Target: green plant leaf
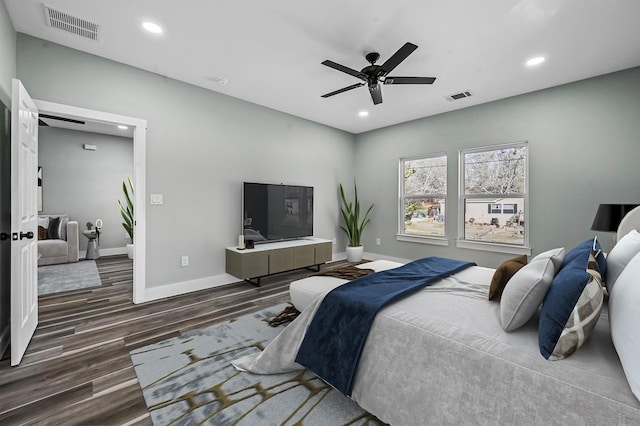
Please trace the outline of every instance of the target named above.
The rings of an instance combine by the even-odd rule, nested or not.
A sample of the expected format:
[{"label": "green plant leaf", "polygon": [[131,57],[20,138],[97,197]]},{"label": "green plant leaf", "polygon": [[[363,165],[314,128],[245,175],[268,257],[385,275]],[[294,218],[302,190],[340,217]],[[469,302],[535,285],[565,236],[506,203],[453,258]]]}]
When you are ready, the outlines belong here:
[{"label": "green plant leaf", "polygon": [[118,200],[121,215],[124,221],[122,224],[123,227],[129,236],[133,245],[134,241],[134,207],[132,199],[134,195],[134,189],[133,184],[130,177],[126,177],[128,179],[122,182],[122,189],[125,199],[124,203],[120,200]]},{"label": "green plant leaf", "polygon": [[349,246],[361,246],[361,237],[364,229],[370,221],[369,216],[373,207],[373,203],[367,210],[361,220],[360,215],[361,210],[356,183],[354,179],[354,199],[353,203],[347,200],[343,186],[340,182],[339,187],[342,204],[340,211],[344,226],[340,224],[340,227],[345,233],[347,237]]}]

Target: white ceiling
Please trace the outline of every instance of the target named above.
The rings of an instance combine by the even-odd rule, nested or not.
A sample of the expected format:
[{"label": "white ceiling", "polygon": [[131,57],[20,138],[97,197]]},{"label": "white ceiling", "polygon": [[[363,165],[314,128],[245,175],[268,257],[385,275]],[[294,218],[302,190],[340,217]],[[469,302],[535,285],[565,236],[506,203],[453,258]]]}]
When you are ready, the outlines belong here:
[{"label": "white ceiling", "polygon": [[[448,111],[537,90],[640,65],[640,0],[425,0],[369,1],[251,0],[239,1],[177,0],[45,0],[48,6],[100,25],[98,41],[89,40],[46,25],[42,0],[4,0],[16,31],[120,62],[353,133],[358,133]],[[325,58],[357,70],[368,65],[363,56],[370,51],[380,52],[380,65],[407,41],[419,46],[391,75],[438,77],[433,85],[383,85],[383,104],[373,106],[366,86],[325,99],[320,95],[360,82],[356,78],[322,65]],[[159,37],[141,29],[142,20],[153,20],[165,29]],[[545,55],[548,61],[535,68],[527,68],[524,63],[529,57]],[[473,97],[451,102],[445,97],[466,90],[472,91]],[[357,113],[362,110],[370,111],[368,117],[360,118]],[[227,86],[218,85],[217,79],[228,79]]]}]

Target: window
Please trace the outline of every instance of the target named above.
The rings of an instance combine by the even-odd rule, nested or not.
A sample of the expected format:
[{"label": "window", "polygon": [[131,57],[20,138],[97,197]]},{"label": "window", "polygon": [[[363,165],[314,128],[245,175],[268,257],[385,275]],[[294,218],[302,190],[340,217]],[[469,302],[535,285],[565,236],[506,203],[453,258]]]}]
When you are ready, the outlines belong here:
[{"label": "window", "polygon": [[517,213],[517,204],[503,204],[502,213],[509,214],[513,214]]},{"label": "window", "polygon": [[502,213],[502,205],[500,204],[488,204],[488,213]]},{"label": "window", "polygon": [[458,247],[479,248],[488,250],[531,254],[528,245],[528,232],[525,211],[528,205],[527,170],[528,164],[526,143],[520,143],[460,151],[460,189],[459,200],[460,218]]},{"label": "window", "polygon": [[445,212],[447,177],[447,154],[435,154],[433,155],[400,159],[400,168],[399,239],[403,236],[417,237],[425,240],[431,237],[445,239]]}]

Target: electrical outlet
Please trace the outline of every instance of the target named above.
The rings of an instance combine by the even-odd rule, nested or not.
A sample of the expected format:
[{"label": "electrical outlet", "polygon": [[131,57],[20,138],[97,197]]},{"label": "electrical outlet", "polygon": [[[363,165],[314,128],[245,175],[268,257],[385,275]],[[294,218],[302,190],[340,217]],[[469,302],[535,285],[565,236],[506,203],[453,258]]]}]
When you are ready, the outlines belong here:
[{"label": "electrical outlet", "polygon": [[181,261],[181,265],[182,267],[186,267],[189,266],[189,256],[182,256]]},{"label": "electrical outlet", "polygon": [[381,245],[381,240],[382,239],[378,238],[376,240],[376,245]]},{"label": "electrical outlet", "polygon": [[337,240],[335,236],[333,239],[333,244],[334,246],[337,242]]}]

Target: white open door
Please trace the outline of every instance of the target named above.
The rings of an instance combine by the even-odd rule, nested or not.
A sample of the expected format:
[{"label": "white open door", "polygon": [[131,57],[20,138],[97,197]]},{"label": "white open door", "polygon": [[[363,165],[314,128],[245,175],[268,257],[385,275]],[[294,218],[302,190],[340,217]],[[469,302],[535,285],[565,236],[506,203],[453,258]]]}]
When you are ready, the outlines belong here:
[{"label": "white open door", "polygon": [[12,93],[11,156],[11,359],[11,366],[19,365],[38,323],[37,266],[37,181],[38,151],[38,111],[34,103],[19,80],[13,79]]}]

